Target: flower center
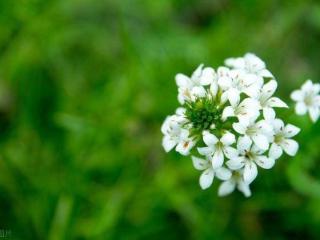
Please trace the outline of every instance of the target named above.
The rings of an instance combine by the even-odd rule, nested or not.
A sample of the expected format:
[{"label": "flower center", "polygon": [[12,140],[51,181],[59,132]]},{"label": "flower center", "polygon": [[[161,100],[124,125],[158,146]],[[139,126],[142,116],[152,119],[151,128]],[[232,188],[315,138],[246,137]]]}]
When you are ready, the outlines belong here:
[{"label": "flower center", "polygon": [[245,154],[245,158],[249,159],[247,160],[252,160],[254,158],[254,154],[252,152],[248,151],[246,151]]},{"label": "flower center", "polygon": [[308,106],[312,106],[313,104],[313,95],[311,94],[307,94],[304,99],[305,104]]},{"label": "flower center", "polygon": [[274,142],[278,144],[282,142],[284,138],[283,134],[278,134],[274,136]]},{"label": "flower center", "polygon": [[193,127],[196,131],[202,132],[204,130],[209,130],[213,123],[214,124],[216,125],[221,123],[221,118],[222,112],[218,104],[212,99],[206,97],[204,98],[199,98],[195,100],[197,101],[191,102],[187,102],[185,108],[186,106],[186,116],[190,123],[192,123]]},{"label": "flower center", "polygon": [[257,130],[255,126],[251,126],[247,128],[246,133],[248,136],[251,136],[256,134],[257,132]]}]

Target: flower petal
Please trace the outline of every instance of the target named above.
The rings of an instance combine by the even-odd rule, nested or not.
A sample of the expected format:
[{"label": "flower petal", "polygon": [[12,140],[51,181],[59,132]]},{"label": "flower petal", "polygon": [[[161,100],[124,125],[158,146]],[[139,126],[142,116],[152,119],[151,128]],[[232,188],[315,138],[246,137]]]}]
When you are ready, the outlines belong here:
[{"label": "flower petal", "polygon": [[219,77],[218,81],[218,85],[219,85],[221,89],[226,90],[230,88],[232,84],[232,79],[230,77],[224,76],[223,77]]},{"label": "flower petal", "polygon": [[303,115],[307,113],[307,107],[304,102],[298,102],[295,107],[295,110],[296,114],[301,115]]},{"label": "flower petal", "polygon": [[227,180],[231,178],[232,174],[230,170],[224,167],[222,167],[218,169],[215,172],[215,173],[218,179],[219,178],[221,180]]},{"label": "flower petal", "polygon": [[244,137],[240,137],[238,138],[237,147],[238,151],[248,151],[250,148],[252,144],[252,140],[247,136],[242,136]]},{"label": "flower petal", "polygon": [[234,181],[230,180],[226,181],[224,181],[219,187],[218,191],[218,195],[222,197],[223,196],[225,196],[233,192],[236,186],[236,183]]},{"label": "flower petal", "polygon": [[208,85],[212,83],[214,79],[215,73],[214,69],[210,67],[207,67],[203,69],[200,79],[200,84],[203,85]]},{"label": "flower petal", "polygon": [[275,163],[275,160],[273,158],[269,158],[265,156],[256,156],[255,159],[256,164],[260,166],[260,167],[265,169],[269,169],[273,167]]},{"label": "flower petal", "polygon": [[291,99],[295,101],[303,101],[304,99],[304,95],[302,91],[300,90],[296,90],[292,92],[291,95]]},{"label": "flower petal", "polygon": [[227,158],[230,159],[236,158],[238,155],[238,153],[237,149],[236,149],[232,147],[224,147],[224,153]]},{"label": "flower petal", "polygon": [[189,85],[190,84],[190,80],[189,77],[188,77],[185,75],[180,73],[175,76],[176,83],[178,87],[185,87]]},{"label": "flower petal", "polygon": [[303,84],[301,89],[303,93],[304,92],[307,92],[312,91],[313,87],[313,84],[311,80],[310,79],[308,80]]},{"label": "flower petal", "polygon": [[228,99],[231,105],[234,106],[238,105],[240,101],[240,93],[237,89],[233,88],[230,88],[228,91]]},{"label": "flower petal", "polygon": [[214,135],[208,132],[209,131],[204,131],[203,134],[203,140],[207,146],[211,146],[215,145],[218,141],[218,138]]},{"label": "flower petal", "polygon": [[280,158],[283,153],[283,151],[281,147],[277,144],[273,143],[270,148],[269,153],[269,157],[275,159],[276,159]]},{"label": "flower petal", "polygon": [[222,120],[225,121],[228,117],[232,117],[235,116],[234,111],[234,109],[230,106],[228,106],[224,108],[222,115]]},{"label": "flower petal", "polygon": [[243,181],[239,181],[238,184],[237,189],[238,187],[238,190],[242,192],[245,196],[246,197],[250,197],[251,195],[251,191],[249,185],[250,184],[247,184]]},{"label": "flower petal", "polygon": [[280,119],[275,119],[272,123],[273,128],[275,133],[277,133],[281,131],[283,131],[284,127],[284,122]]},{"label": "flower petal", "polygon": [[260,90],[260,88],[259,84],[253,84],[243,90],[243,92],[247,95],[252,98],[257,98],[259,94]]},{"label": "flower petal", "polygon": [[201,77],[202,72],[203,64],[200,64],[197,68],[192,74],[191,79],[193,82],[198,82],[200,77]]},{"label": "flower petal", "polygon": [[229,146],[233,144],[234,142],[235,144],[235,135],[227,131],[222,137],[220,140],[223,145],[225,146]]},{"label": "flower petal", "polygon": [[291,139],[286,139],[282,141],[281,144],[280,144],[283,149],[288,155],[292,156],[296,155],[296,154],[298,150],[299,146],[297,142]]},{"label": "flower petal", "polygon": [[249,184],[256,178],[258,173],[256,164],[255,163],[251,161],[247,161],[245,164],[244,169],[243,176],[245,183]]},{"label": "flower petal", "polygon": [[193,156],[192,155],[192,160],[194,168],[198,170],[203,170],[207,169],[210,165],[209,161]]},{"label": "flower petal", "polygon": [[206,95],[206,91],[204,87],[200,86],[196,86],[192,88],[191,93],[192,96],[200,97],[204,97]]},{"label": "flower petal", "polygon": [[258,135],[252,136],[253,143],[254,142],[257,146],[258,147],[263,150],[267,150],[269,146],[269,142],[268,138],[264,135],[260,134],[256,134]]},{"label": "flower petal", "polygon": [[266,99],[270,98],[275,92],[277,88],[277,81],[276,81],[272,79],[273,80],[271,80],[263,86],[262,91],[262,93]]},{"label": "flower petal", "polygon": [[200,155],[207,156],[212,155],[215,150],[215,147],[213,146],[209,146],[211,147],[201,147],[197,148],[198,151]]},{"label": "flower petal", "polygon": [[177,144],[176,141],[172,140],[169,136],[164,136],[162,141],[162,145],[165,151],[168,152],[172,150],[175,146]]},{"label": "flower petal", "polygon": [[184,140],[178,143],[177,148],[176,146],[176,151],[180,153],[180,154],[185,156],[189,155],[190,151],[195,144],[195,142],[190,139],[185,139],[187,140]]},{"label": "flower petal", "polygon": [[285,127],[284,131],[285,133],[285,137],[290,138],[296,135],[300,132],[300,128],[297,127],[291,124],[287,124]]},{"label": "flower petal", "polygon": [[209,188],[211,185],[213,181],[214,177],[214,173],[212,169],[210,168],[208,169],[207,169],[202,173],[200,177],[199,182],[200,185],[203,190]]},{"label": "flower petal", "polygon": [[274,78],[274,77],[270,71],[266,69],[264,69],[259,72],[260,76],[267,78]]},{"label": "flower petal", "polygon": [[267,105],[270,107],[288,108],[288,105],[279,98],[275,97],[270,98],[267,102]]},{"label": "flower petal", "polygon": [[235,131],[240,134],[245,134],[245,133],[247,129],[247,124],[243,122],[236,122],[238,123],[233,123],[233,125],[232,125]]},{"label": "flower petal", "polygon": [[234,158],[226,162],[226,164],[231,170],[235,170],[239,169],[243,167],[245,163],[245,158],[243,157],[236,157],[238,158]]},{"label": "flower petal", "polygon": [[265,120],[270,121],[274,120],[276,116],[276,114],[273,108],[269,107],[265,107],[264,109],[263,107],[263,115]]},{"label": "flower petal", "polygon": [[217,152],[216,150],[211,160],[212,162],[212,167],[213,169],[220,168],[223,164],[224,160],[224,156],[223,152],[219,149],[219,151],[217,148]]},{"label": "flower petal", "polygon": [[320,114],[320,110],[319,106],[315,106],[310,108],[309,109],[309,115],[312,121],[315,122],[318,120]]},{"label": "flower petal", "polygon": [[218,91],[218,85],[216,81],[212,81],[214,82],[210,85],[210,91],[213,97],[214,96],[215,97],[217,95]]},{"label": "flower petal", "polygon": [[219,77],[222,77],[229,76],[230,69],[226,67],[222,66],[218,68],[217,71]]}]

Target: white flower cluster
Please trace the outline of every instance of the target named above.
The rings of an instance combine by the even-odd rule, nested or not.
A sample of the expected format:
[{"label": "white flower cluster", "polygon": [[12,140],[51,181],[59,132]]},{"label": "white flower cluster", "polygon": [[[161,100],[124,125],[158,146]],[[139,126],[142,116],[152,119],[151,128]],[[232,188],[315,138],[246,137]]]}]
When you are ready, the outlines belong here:
[{"label": "white flower cluster", "polygon": [[313,84],[311,80],[307,80],[302,86],[301,89],[293,91],[291,95],[292,100],[297,101],[295,109],[296,114],[300,115],[304,115],[308,112],[310,117],[313,122],[317,121],[320,115],[320,84],[318,83]]},{"label": "white flower cluster", "polygon": [[167,117],[162,126],[161,130],[164,135],[162,145],[167,152],[173,149],[183,155],[192,155],[193,164],[196,169],[202,171],[199,181],[202,190],[210,187],[215,177],[223,181],[218,190],[219,196],[224,196],[232,192],[236,188],[248,197],[251,193],[249,186],[257,176],[259,167],[266,169],[272,168],[276,161],[284,152],[291,156],[295,155],[298,149],[298,143],[291,139],[301,130],[290,124],[285,125],[283,121],[277,118],[274,108],[286,108],[287,104],[278,98],[273,96],[277,87],[277,83],[270,71],[267,70],[264,62],[254,54],[248,53],[244,57],[227,59],[224,66],[219,67],[216,72],[213,68],[201,65],[195,70],[191,77],[181,74],[176,74],[176,81],[178,88],[178,100],[182,106],[177,109],[175,114]]}]

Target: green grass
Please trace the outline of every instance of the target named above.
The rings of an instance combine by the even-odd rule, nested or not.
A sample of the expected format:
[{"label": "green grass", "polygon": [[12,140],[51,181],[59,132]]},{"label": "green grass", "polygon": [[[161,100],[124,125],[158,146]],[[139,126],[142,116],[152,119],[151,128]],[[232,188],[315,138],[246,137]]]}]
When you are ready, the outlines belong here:
[{"label": "green grass", "polygon": [[278,95],[288,101],[290,92],[309,78],[319,83],[320,75],[319,60],[320,4],[315,1],[233,0],[199,1],[163,0],[159,1],[127,0],[118,1],[82,0],[21,1],[1,0],[0,6],[0,229],[11,229],[11,239],[235,239],[316,239],[320,234],[320,175],[318,169],[320,165],[320,124],[313,125],[307,117],[288,116],[288,110],[279,111],[285,120],[300,127],[302,131],[297,138],[302,148],[295,158],[281,157],[271,171],[259,171],[259,177],[252,185],[253,196],[247,200],[239,192],[225,198],[217,198],[217,182],[208,190],[202,191],[198,184],[199,172],[193,169],[191,160],[172,152],[166,155],[162,148],[160,127],[166,116],[173,113],[178,104],[174,75],[179,72],[190,74],[201,63],[217,68],[228,57],[242,55],[247,52],[254,52],[264,60],[279,82]]}]

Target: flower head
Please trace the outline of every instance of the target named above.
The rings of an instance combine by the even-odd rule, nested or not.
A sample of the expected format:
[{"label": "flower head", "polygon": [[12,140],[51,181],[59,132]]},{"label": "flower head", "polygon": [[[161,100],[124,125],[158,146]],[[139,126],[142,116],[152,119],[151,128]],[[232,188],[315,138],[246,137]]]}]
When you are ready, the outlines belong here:
[{"label": "flower head", "polygon": [[292,156],[296,154],[298,144],[290,138],[299,132],[293,125],[279,126],[275,108],[288,106],[279,98],[274,96],[277,87],[277,83],[272,74],[267,70],[264,62],[253,54],[247,54],[242,58],[233,58],[225,61],[230,68],[223,66],[216,71],[212,68],[201,65],[195,70],[190,78],[180,73],[176,77],[178,88],[178,99],[181,105],[174,115],[169,116],[162,125],[163,141],[163,147],[167,152],[173,149],[183,155],[192,155],[193,166],[197,169],[203,171],[200,177],[199,182],[202,189],[206,189],[211,186],[215,177],[224,181],[219,188],[219,195],[223,196],[229,194],[236,188],[247,196],[251,195],[249,186],[258,175],[258,166],[264,169],[271,169],[283,151]]}]

